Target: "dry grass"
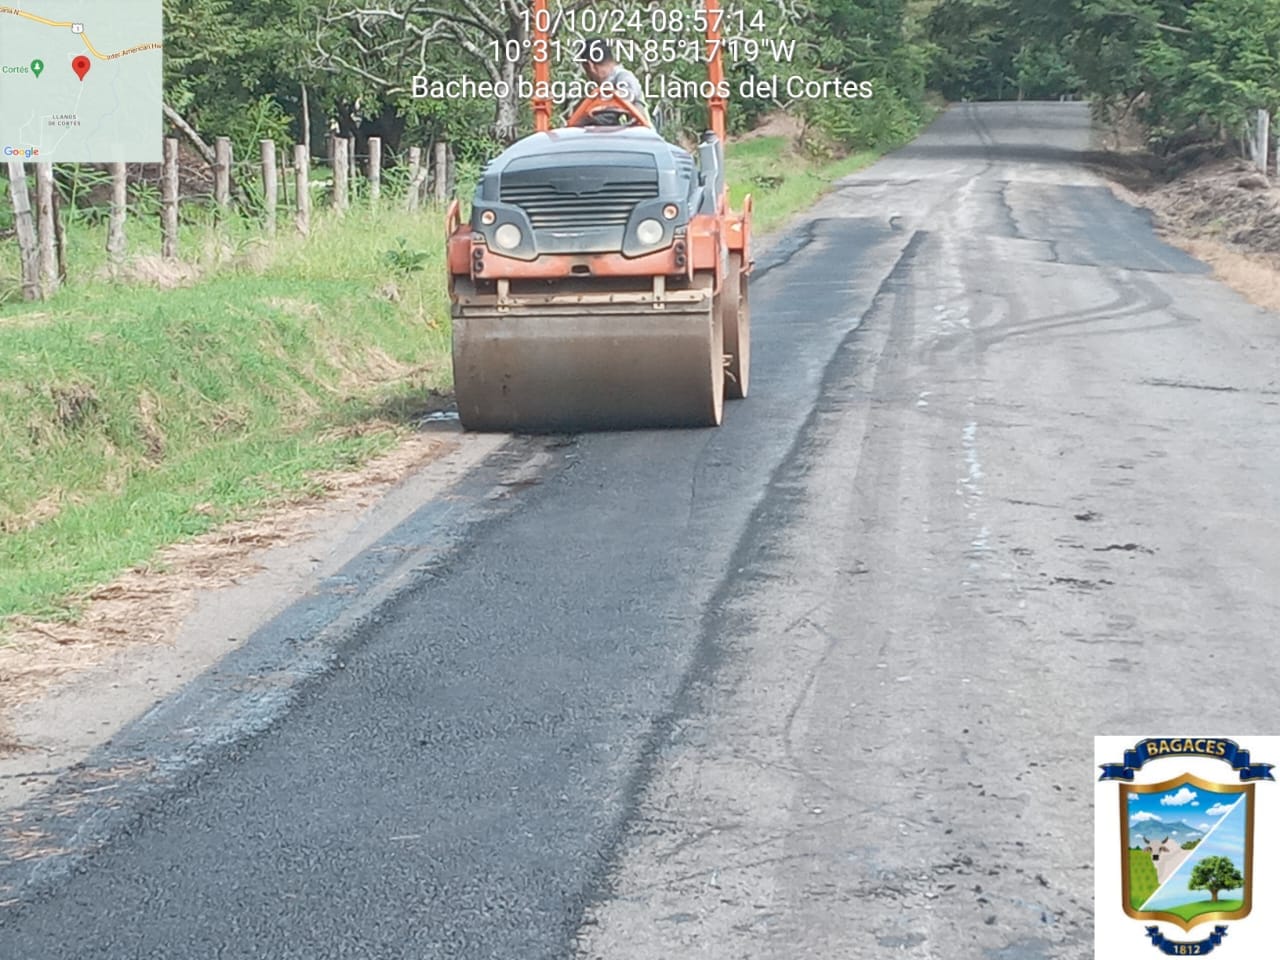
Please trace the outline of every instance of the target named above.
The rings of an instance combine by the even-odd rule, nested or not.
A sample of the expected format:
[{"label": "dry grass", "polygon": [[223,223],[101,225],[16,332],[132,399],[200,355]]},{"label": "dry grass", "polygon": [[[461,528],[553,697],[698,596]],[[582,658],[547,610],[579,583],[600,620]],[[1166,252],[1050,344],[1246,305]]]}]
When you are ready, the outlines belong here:
[{"label": "dry grass", "polygon": [[[319,492],[284,503],[250,520],[233,522],[193,540],[162,550],[153,563],[127,571],[109,583],[87,594],[81,615],[73,622],[14,618],[5,646],[0,647],[0,685],[5,709],[35,699],[55,685],[101,663],[117,652],[141,645],[172,642],[202,592],[232,585],[260,570],[263,550],[301,540],[313,530],[315,520],[326,513],[365,508],[417,467],[444,452],[454,442],[439,436],[414,434],[390,452],[353,471],[334,471],[314,477]],[[21,745],[5,737],[0,728],[0,754],[20,749]],[[363,424],[360,429],[388,429],[389,423]]]},{"label": "dry grass", "polygon": [[751,130],[732,137],[732,141],[738,142],[776,136],[785,137],[791,145],[799,142],[805,130],[803,120],[783,111],[776,111],[766,116]]},{"label": "dry grass", "polygon": [[[1273,222],[1267,222],[1268,230],[1233,230],[1236,243],[1224,238],[1224,225],[1206,217],[1223,217],[1227,211],[1243,209],[1256,220],[1258,213],[1266,214],[1280,205],[1280,189],[1245,191],[1238,187],[1239,180],[1252,174],[1233,162],[1193,173],[1167,186],[1150,190],[1136,191],[1114,181],[1110,183],[1112,192],[1126,203],[1151,210],[1163,239],[1209,265],[1217,279],[1226,284],[1257,306],[1280,313],[1280,259]],[[1230,194],[1249,193],[1253,202],[1225,204],[1220,203],[1224,180]]]},{"label": "dry grass", "polygon": [[1280,256],[1242,252],[1222,242],[1204,238],[1178,238],[1178,245],[1211,266],[1216,277],[1246,297],[1251,303],[1280,314]]},{"label": "dry grass", "polygon": [[200,280],[202,275],[198,267],[188,261],[166,259],[157,255],[139,255],[129,259],[118,267],[104,267],[99,275],[101,279],[111,279],[165,290],[191,286]]}]

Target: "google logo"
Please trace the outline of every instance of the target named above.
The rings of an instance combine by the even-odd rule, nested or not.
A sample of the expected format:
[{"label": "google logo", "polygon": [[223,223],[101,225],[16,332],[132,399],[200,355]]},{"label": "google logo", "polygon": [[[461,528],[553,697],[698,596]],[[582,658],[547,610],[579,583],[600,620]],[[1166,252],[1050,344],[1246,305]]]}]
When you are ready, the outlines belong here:
[{"label": "google logo", "polygon": [[3,149],[3,155],[7,157],[21,157],[25,159],[29,159],[39,156],[40,152],[38,148],[30,147],[19,147],[5,146]]}]

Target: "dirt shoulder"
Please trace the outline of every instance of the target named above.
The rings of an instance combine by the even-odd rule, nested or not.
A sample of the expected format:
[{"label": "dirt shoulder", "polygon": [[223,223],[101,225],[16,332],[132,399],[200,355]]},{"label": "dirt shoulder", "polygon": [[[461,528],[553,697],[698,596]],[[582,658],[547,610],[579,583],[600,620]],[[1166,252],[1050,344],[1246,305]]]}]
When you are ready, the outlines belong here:
[{"label": "dirt shoulder", "polygon": [[1151,210],[1156,227],[1163,238],[1209,264],[1217,277],[1258,306],[1280,313],[1280,178],[1267,178],[1242,160],[1211,160],[1167,181],[1156,164],[1138,156],[1117,154],[1098,166],[1111,181],[1113,190],[1126,202]]}]

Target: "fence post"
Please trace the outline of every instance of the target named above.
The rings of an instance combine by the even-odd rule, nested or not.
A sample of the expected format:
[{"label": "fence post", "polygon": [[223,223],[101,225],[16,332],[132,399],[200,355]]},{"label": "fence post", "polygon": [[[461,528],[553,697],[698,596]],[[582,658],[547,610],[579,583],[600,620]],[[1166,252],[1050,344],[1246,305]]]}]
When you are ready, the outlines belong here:
[{"label": "fence post", "polygon": [[382,151],[382,142],[380,137],[370,137],[368,141],[368,159],[367,176],[369,184],[369,192],[370,200],[375,203],[379,200],[381,191]]},{"label": "fence post", "polygon": [[8,163],[8,173],[21,261],[21,286],[24,300],[37,300],[40,294],[38,241],[33,220],[24,162],[11,159]]},{"label": "fence post", "polygon": [[340,212],[345,211],[349,205],[348,176],[349,165],[348,140],[335,136],[333,148],[333,166],[332,170],[333,184],[333,207]]},{"label": "fence post", "polygon": [[353,136],[345,139],[347,154],[347,165],[349,189],[349,200],[354,193],[356,186],[355,180],[356,180],[358,168],[357,163],[357,138],[354,134]]},{"label": "fence post", "polygon": [[419,179],[422,165],[422,152],[421,147],[410,147],[408,154],[408,185],[405,201],[407,210],[411,212],[418,208],[421,187],[421,183]]},{"label": "fence post", "polygon": [[447,199],[448,191],[448,143],[443,141],[437,141],[434,146],[434,197],[437,203],[442,203]]},{"label": "fence post", "polygon": [[260,142],[265,215],[265,228],[268,235],[275,235],[277,222],[278,188],[276,150],[274,140],[264,140]]},{"label": "fence post", "polygon": [[110,259],[114,265],[118,265],[123,261],[126,250],[126,240],[124,230],[127,206],[127,167],[124,162],[112,162],[109,166],[112,181],[107,244],[106,248]]},{"label": "fence post", "polygon": [[62,203],[61,195],[56,189],[52,196],[52,207],[57,275],[60,283],[65,283],[67,279],[65,227],[61,213]]},{"label": "fence post", "polygon": [[214,189],[216,206],[225,209],[230,205],[230,178],[232,163],[232,148],[230,139],[226,137],[218,137],[215,141]]},{"label": "fence post", "polygon": [[166,259],[175,259],[178,255],[179,205],[179,141],[175,138],[165,138],[164,143],[162,177],[161,185],[162,193],[162,256]]},{"label": "fence post", "polygon": [[299,233],[305,236],[309,234],[310,228],[311,200],[309,185],[309,167],[310,161],[309,150],[305,144],[299,144],[294,147],[296,210],[296,227]]},{"label": "fence post", "polygon": [[1270,113],[1265,109],[1259,109],[1256,114],[1254,155],[1257,166],[1264,176],[1269,173],[1270,127]]},{"label": "fence post", "polygon": [[59,274],[56,242],[57,230],[55,219],[57,215],[54,204],[54,185],[52,163],[36,163],[37,199],[37,212],[41,287],[42,299],[48,299],[57,291],[59,284]]}]

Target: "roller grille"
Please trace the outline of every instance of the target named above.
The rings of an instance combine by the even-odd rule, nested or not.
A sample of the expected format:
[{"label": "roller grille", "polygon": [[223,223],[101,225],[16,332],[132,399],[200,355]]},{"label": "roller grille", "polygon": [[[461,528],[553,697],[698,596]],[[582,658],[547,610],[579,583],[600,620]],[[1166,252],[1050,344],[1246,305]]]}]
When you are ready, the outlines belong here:
[{"label": "roller grille", "polygon": [[606,182],[599,189],[582,192],[563,192],[551,184],[503,183],[500,199],[523,209],[535,229],[549,229],[618,226],[625,225],[638,202],[659,196],[657,177],[649,181]]}]

